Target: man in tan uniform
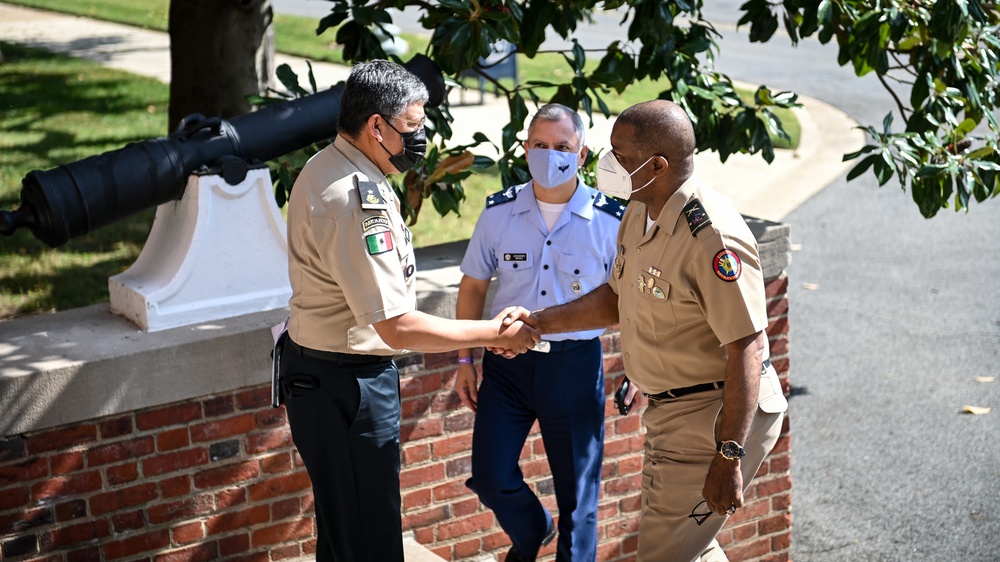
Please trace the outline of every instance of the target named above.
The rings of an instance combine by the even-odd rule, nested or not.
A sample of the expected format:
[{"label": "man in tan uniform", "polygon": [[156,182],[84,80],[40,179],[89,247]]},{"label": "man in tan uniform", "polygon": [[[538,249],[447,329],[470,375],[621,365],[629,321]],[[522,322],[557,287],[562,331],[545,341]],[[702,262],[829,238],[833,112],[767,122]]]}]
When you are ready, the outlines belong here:
[{"label": "man in tan uniform", "polygon": [[[714,538],[729,516],[743,505],[743,494],[779,435],[786,402],[767,356],[765,292],[756,241],[739,213],[718,193],[692,179],[695,136],[684,109],[663,99],[628,107],[616,120],[611,137],[612,150],[598,164],[598,189],[619,197],[632,198],[618,233],[618,254],[608,283],[572,303],[538,311],[525,319],[543,334],[620,323],[623,363],[627,374],[650,400],[643,417],[647,428],[643,474],[643,499],[637,559],[646,562],[727,560]],[[510,315],[509,319],[526,317],[523,310]]]},{"label": "man in tan uniform", "polygon": [[343,562],[403,562],[400,510],[399,475],[400,402],[398,372],[391,358],[402,349],[432,352],[488,345],[507,347],[522,353],[539,338],[536,332],[522,324],[502,328],[500,318],[491,321],[449,320],[415,311],[415,267],[411,236],[400,215],[395,194],[385,175],[407,170],[423,157],[425,145],[423,126],[427,89],[418,78],[396,63],[378,60],[355,65],[344,89],[336,141],[309,160],[296,181],[288,205],[289,273],[292,293],[287,334],[281,337],[280,382],[293,439],[312,480],[317,528],[316,560]]}]

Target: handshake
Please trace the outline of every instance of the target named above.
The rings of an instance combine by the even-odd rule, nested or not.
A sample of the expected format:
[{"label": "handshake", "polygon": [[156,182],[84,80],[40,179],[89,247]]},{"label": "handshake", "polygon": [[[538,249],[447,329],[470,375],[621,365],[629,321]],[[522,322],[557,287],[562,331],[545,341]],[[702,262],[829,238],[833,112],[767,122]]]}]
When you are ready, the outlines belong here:
[{"label": "handshake", "polygon": [[492,346],[487,346],[487,349],[508,359],[533,349],[541,339],[540,322],[538,317],[526,308],[518,306],[512,306],[506,308],[494,317],[492,321],[499,321],[497,338]]}]

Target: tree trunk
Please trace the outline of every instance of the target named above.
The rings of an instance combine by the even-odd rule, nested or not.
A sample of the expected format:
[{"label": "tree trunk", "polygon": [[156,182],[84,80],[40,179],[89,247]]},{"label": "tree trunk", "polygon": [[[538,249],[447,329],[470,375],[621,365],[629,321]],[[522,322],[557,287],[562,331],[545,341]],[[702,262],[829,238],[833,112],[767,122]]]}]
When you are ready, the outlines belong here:
[{"label": "tree trunk", "polygon": [[265,92],[273,76],[274,54],[273,13],[270,0],[170,0],[169,31],[171,43],[171,72],[169,122],[170,133],[187,114],[198,113],[211,117],[229,118],[249,112],[251,108],[246,96]]}]

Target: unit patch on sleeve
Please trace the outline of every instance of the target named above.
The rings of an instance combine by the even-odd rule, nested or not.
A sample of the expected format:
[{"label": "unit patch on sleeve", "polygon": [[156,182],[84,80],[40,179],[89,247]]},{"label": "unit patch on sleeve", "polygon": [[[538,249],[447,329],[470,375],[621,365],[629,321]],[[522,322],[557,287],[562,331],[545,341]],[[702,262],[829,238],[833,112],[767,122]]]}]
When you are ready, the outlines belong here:
[{"label": "unit patch on sleeve", "polygon": [[367,234],[374,228],[378,227],[391,228],[390,222],[388,218],[383,216],[372,216],[363,220],[361,225],[363,233]]},{"label": "unit patch on sleeve", "polygon": [[388,204],[382,194],[377,184],[373,182],[362,180],[357,180],[358,190],[361,202],[361,208],[368,210],[381,210],[388,209]]},{"label": "unit patch on sleeve", "polygon": [[730,282],[738,280],[741,274],[742,263],[740,259],[736,253],[729,249],[725,249],[718,252],[715,256],[713,263],[713,269],[718,277],[724,281]]},{"label": "unit patch on sleeve", "polygon": [[699,199],[696,198],[687,204],[682,210],[692,234],[692,236],[696,236],[701,229],[711,224],[711,220],[701,204]]},{"label": "unit patch on sleeve", "polygon": [[365,236],[365,241],[369,255],[377,255],[389,251],[393,249],[393,242],[392,233],[389,231],[385,231]]}]

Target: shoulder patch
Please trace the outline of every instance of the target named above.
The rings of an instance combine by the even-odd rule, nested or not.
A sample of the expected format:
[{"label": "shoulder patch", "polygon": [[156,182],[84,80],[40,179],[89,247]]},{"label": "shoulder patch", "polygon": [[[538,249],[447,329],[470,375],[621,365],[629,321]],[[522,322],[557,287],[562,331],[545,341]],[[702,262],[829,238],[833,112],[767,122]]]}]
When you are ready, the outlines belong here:
[{"label": "shoulder patch", "polygon": [[383,216],[372,216],[363,220],[361,226],[363,232],[368,233],[374,229],[377,228],[391,229],[391,225],[389,219]]},{"label": "shoulder patch", "polygon": [[505,190],[491,194],[492,195],[487,196],[486,202],[486,206],[488,209],[497,205],[509,202],[516,200],[517,195],[517,191],[515,190],[515,186],[510,186]]},{"label": "shoulder patch", "polygon": [[727,249],[723,249],[716,254],[713,263],[713,269],[718,277],[724,281],[730,282],[738,280],[741,274],[742,266],[741,260],[737,254],[731,250]]},{"label": "shoulder patch", "polygon": [[394,248],[392,233],[388,231],[371,234],[364,237],[365,246],[369,255],[375,255],[390,251]]},{"label": "shoulder patch", "polygon": [[621,220],[626,208],[626,206],[614,199],[607,196],[603,193],[599,192],[594,200],[593,206],[598,209],[620,220]]},{"label": "shoulder patch", "polygon": [[382,194],[377,184],[373,182],[359,179],[357,182],[362,209],[371,210],[383,210],[388,209],[388,204]]},{"label": "shoulder patch", "polygon": [[699,231],[712,223],[707,213],[704,209],[699,199],[695,198],[684,207],[682,211],[686,219],[692,235],[696,237]]}]

